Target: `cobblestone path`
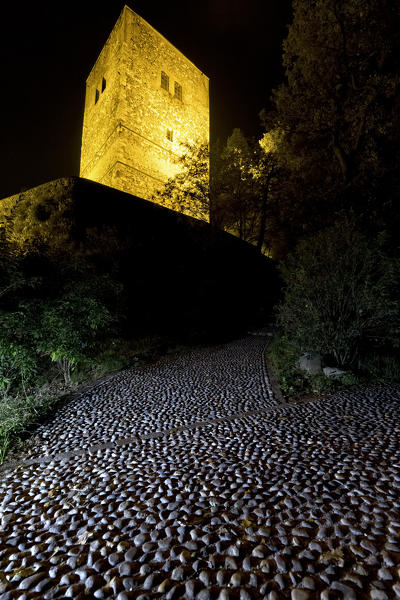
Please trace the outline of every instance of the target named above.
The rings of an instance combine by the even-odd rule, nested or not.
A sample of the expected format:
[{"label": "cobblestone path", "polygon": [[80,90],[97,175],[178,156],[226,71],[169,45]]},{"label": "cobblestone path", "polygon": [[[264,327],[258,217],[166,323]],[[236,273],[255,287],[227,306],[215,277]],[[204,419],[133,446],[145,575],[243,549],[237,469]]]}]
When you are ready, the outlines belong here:
[{"label": "cobblestone path", "polygon": [[3,472],[0,481],[1,528],[0,554],[0,599],[103,598],[220,599],[367,599],[378,600],[400,598],[400,385],[337,394],[330,398],[292,406],[277,406],[270,393],[262,360],[263,337],[252,337],[238,342],[169,359],[144,369],[127,371],[96,386],[61,409],[52,422],[39,430],[39,442],[27,458],[31,461]]}]

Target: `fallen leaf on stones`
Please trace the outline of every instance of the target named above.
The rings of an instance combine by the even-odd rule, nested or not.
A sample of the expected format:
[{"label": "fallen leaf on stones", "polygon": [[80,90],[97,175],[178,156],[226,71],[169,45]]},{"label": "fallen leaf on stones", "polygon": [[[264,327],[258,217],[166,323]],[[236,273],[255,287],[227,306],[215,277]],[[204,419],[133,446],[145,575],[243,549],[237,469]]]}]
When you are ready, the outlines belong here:
[{"label": "fallen leaf on stones", "polygon": [[339,548],[333,550],[322,554],[319,558],[319,562],[324,563],[331,563],[336,564],[341,567],[344,565],[344,556],[343,551]]},{"label": "fallen leaf on stones", "polygon": [[53,557],[59,552],[60,548],[59,546],[56,546],[53,551],[53,552],[50,557],[51,558]]},{"label": "fallen leaf on stones", "polygon": [[189,516],[185,519],[181,519],[180,522],[182,525],[186,525],[191,526],[199,524],[203,521],[203,517],[202,516],[194,515],[193,516]]},{"label": "fallen leaf on stones", "polygon": [[246,528],[251,526],[254,524],[249,520],[242,520],[241,522],[241,526],[244,528]]},{"label": "fallen leaf on stones", "polygon": [[87,531],[83,533],[78,537],[77,542],[78,545],[82,545],[86,544],[87,541],[91,534],[91,532]]},{"label": "fallen leaf on stones", "polygon": [[16,569],[11,572],[11,576],[14,577],[26,578],[36,573],[36,569],[32,567],[28,567],[24,568],[21,567]]},{"label": "fallen leaf on stones", "polygon": [[112,588],[113,584],[116,580],[117,579],[115,575],[109,582],[104,585],[103,589],[107,589]]}]

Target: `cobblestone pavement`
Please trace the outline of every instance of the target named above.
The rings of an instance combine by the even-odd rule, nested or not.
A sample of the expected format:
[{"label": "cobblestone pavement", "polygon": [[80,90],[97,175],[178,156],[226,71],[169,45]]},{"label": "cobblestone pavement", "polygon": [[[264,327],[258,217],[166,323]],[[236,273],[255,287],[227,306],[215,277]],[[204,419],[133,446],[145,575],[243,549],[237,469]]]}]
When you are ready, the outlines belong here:
[{"label": "cobblestone pavement", "polygon": [[36,432],[39,444],[31,450],[31,455],[66,452],[76,449],[88,448],[94,444],[168,430],[206,419],[216,419],[240,413],[269,408],[277,405],[269,388],[263,360],[265,337],[254,336],[229,344],[196,350],[176,357],[168,357],[150,366],[124,371],[94,386],[59,410],[53,422],[39,428]]},{"label": "cobblestone pavement", "polygon": [[[392,599],[400,597],[400,385],[342,393],[326,399],[285,407],[275,405],[266,384],[261,358],[262,339],[256,337],[208,351],[204,350],[139,371],[126,372],[92,389],[93,415],[88,394],[70,404],[78,421],[75,435],[73,417],[68,418],[68,405],[40,434],[51,456],[63,450],[77,449],[81,433],[93,428],[77,455],[58,460],[44,459],[4,471],[0,480],[1,528],[0,565],[0,598],[89,598],[242,599]],[[96,449],[93,444],[121,435],[132,440]],[[165,432],[144,440],[137,436],[154,428]],[[136,424],[119,421],[136,412]],[[183,419],[183,426],[170,430],[178,417]],[[96,418],[106,421],[98,435]],[[127,385],[127,407],[120,407]],[[57,440],[68,423],[67,437]],[[196,427],[196,421],[218,419]],[[157,410],[168,418],[157,418]]]}]

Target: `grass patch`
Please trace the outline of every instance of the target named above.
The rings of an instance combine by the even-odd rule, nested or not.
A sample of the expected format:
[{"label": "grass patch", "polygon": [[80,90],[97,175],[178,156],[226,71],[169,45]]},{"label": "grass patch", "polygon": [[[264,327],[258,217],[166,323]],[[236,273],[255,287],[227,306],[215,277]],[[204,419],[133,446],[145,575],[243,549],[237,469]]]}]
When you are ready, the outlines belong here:
[{"label": "grass patch", "polygon": [[48,394],[45,390],[38,390],[34,393],[25,395],[19,395],[3,397],[0,401],[0,464],[2,464],[8,451],[31,427],[40,422],[51,410],[59,399],[56,396]]}]

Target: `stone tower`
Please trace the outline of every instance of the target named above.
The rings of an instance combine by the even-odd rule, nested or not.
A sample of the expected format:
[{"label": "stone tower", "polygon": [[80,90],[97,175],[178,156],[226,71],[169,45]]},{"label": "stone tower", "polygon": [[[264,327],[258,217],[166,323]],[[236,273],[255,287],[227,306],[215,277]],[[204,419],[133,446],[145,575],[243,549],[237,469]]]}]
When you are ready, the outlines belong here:
[{"label": "stone tower", "polygon": [[81,155],[80,176],[147,199],[171,176],[177,172],[176,159],[183,151],[182,143],[209,142],[209,79],[196,66],[141,17],[125,6],[87,80]]}]

